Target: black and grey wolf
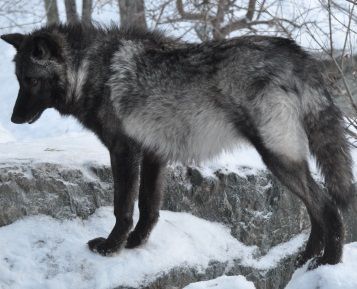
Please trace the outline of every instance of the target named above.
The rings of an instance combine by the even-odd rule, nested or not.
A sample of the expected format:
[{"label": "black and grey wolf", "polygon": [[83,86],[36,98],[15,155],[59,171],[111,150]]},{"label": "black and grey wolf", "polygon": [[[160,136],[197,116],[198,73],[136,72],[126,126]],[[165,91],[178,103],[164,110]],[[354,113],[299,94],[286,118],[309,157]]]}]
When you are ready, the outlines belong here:
[{"label": "black and grey wolf", "polygon": [[[160,33],[133,29],[105,28],[77,24],[47,26],[25,35],[16,33],[3,35],[2,39],[11,44],[18,50],[15,57],[16,73],[20,87],[11,120],[15,123],[34,123],[45,109],[54,108],[64,115],[72,115],[89,130],[93,131],[109,150],[114,181],[114,202],[115,226],[107,238],[100,237],[87,242],[91,250],[103,255],[111,254],[124,246],[133,248],[145,243],[158,219],[165,166],[170,161],[199,162],[210,158],[240,142],[248,142],[256,148],[266,165],[281,183],[304,202],[311,220],[311,232],[305,251],[298,257],[298,266],[313,258],[312,267],[322,264],[337,264],[341,259],[344,237],[344,227],[339,210],[347,207],[354,194],[352,183],[351,159],[345,135],[342,114],[333,102],[319,67],[319,63],[292,40],[276,37],[251,36],[193,44],[176,41]],[[315,156],[324,176],[328,193],[324,193],[311,176],[308,164],[309,153]],[[140,217],[133,231],[133,208],[138,192]]]}]

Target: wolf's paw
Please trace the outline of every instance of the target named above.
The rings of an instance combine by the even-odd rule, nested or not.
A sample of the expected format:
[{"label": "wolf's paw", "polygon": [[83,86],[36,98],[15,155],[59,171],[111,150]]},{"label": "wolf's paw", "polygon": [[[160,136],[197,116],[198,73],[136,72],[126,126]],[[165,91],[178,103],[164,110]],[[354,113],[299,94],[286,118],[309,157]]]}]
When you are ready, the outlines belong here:
[{"label": "wolf's paw", "polygon": [[134,230],[134,231],[131,232],[128,237],[127,242],[125,247],[129,249],[132,249],[137,247],[143,244],[147,241],[147,238],[143,237],[141,234]]},{"label": "wolf's paw", "polygon": [[119,250],[120,246],[117,243],[108,241],[108,240],[102,237],[101,237],[90,240],[88,243],[87,243],[90,250],[103,256],[107,256],[111,255]]},{"label": "wolf's paw", "polygon": [[294,264],[295,268],[296,269],[297,269],[303,266],[309,259],[310,258],[307,258],[303,252],[301,253],[299,253],[296,259]]},{"label": "wolf's paw", "polygon": [[313,270],[322,265],[328,265],[326,264],[333,265],[337,264],[341,261],[337,259],[333,260],[328,260],[323,256],[320,257],[316,257],[312,259],[308,266],[308,270]]},{"label": "wolf's paw", "polygon": [[321,258],[316,256],[321,256],[321,253],[316,255],[309,253],[308,254],[305,250],[304,252],[299,253],[296,259],[294,264],[296,269],[300,268],[301,267],[307,263],[310,259],[314,260],[319,258]]},{"label": "wolf's paw", "polygon": [[315,269],[321,265],[323,265],[321,258],[322,257],[315,257],[317,258],[313,258],[308,265],[308,270],[311,271],[309,270],[313,270]]}]

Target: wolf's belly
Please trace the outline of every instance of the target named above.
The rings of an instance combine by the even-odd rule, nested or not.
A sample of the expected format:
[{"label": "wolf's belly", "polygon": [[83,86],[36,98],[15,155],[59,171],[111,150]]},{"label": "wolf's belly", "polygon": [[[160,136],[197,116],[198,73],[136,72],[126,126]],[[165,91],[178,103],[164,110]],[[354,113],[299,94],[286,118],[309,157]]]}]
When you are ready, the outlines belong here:
[{"label": "wolf's belly", "polygon": [[156,153],[161,157],[169,161],[177,161],[185,163],[189,163],[193,162],[197,163],[212,158],[224,150],[229,150],[242,140],[237,129],[221,115],[206,114],[190,116],[184,119],[177,119],[173,118],[164,120],[155,118],[129,117],[123,123],[126,133],[141,144],[145,148]]}]

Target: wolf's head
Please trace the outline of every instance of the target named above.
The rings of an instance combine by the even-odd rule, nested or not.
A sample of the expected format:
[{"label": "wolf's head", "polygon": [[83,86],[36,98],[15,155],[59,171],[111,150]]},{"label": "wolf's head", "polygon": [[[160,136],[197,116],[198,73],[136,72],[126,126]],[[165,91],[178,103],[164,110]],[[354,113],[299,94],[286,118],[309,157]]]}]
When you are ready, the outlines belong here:
[{"label": "wolf's head", "polygon": [[64,92],[65,83],[63,77],[65,70],[65,66],[61,38],[58,36],[44,32],[37,32],[27,35],[17,33],[13,34],[2,35],[1,38],[16,48],[17,52],[14,60],[16,65],[16,74],[19,84],[19,91],[18,95],[11,119],[11,121],[18,124],[25,123],[33,123],[39,118],[44,110],[55,106]]}]

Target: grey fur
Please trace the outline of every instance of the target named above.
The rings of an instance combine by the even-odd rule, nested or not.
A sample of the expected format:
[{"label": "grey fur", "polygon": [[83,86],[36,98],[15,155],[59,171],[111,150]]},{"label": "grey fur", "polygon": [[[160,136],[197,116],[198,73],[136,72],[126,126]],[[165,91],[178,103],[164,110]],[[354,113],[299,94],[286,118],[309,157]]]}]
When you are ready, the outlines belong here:
[{"label": "grey fur", "polygon": [[[142,244],[148,237],[158,217],[161,197],[161,181],[166,163],[172,161],[197,163],[210,158],[240,142],[248,142],[255,146],[263,160],[276,177],[305,203],[311,218],[312,230],[306,249],[299,258],[300,265],[325,250],[314,264],[334,264],[340,261],[344,234],[343,224],[337,208],[345,208],[353,196],[351,165],[351,160],[343,130],[342,116],[330,97],[317,62],[290,39],[253,36],[200,44],[188,44],[172,40],[159,33],[135,30],[105,29],[77,25],[47,27],[34,32],[22,41],[19,35],[3,37],[7,41],[16,46],[19,52],[16,58],[17,71],[20,81],[19,100],[14,109],[13,120],[19,123],[28,121],[38,114],[37,110],[26,111],[22,94],[27,82],[22,76],[40,77],[42,93],[46,92],[51,102],[38,106],[41,113],[46,107],[54,107],[62,114],[74,116],[89,129],[95,132],[110,151],[115,182],[115,214],[118,221],[108,238],[98,238],[88,242],[91,249],[105,255],[118,249],[124,244],[132,224],[132,214],[138,178],[138,162],[142,166],[139,195],[140,218],[135,230],[128,236],[127,246],[131,248]],[[330,195],[325,195],[312,179],[307,162],[309,151],[315,155],[324,175]],[[26,61],[30,55],[36,58],[37,53],[38,62],[44,61],[51,66],[55,76],[44,82],[42,69]],[[31,88],[27,91],[32,95],[35,88]],[[54,83],[44,91],[48,82]]]}]

